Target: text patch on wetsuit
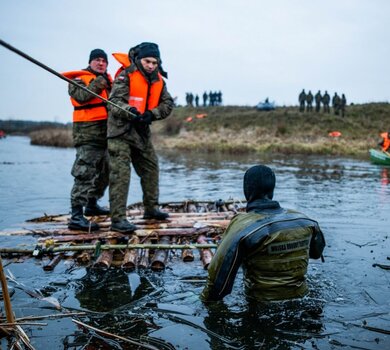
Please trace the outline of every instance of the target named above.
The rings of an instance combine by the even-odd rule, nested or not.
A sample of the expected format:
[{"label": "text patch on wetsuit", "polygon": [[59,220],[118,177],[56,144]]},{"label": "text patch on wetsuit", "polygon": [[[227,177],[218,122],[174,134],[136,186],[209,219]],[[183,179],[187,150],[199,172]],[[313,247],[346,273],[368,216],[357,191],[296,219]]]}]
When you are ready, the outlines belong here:
[{"label": "text patch on wetsuit", "polygon": [[310,239],[305,239],[303,240],[299,240],[286,242],[282,242],[271,244],[268,247],[268,252],[269,254],[273,254],[286,253],[295,251],[309,248]]}]

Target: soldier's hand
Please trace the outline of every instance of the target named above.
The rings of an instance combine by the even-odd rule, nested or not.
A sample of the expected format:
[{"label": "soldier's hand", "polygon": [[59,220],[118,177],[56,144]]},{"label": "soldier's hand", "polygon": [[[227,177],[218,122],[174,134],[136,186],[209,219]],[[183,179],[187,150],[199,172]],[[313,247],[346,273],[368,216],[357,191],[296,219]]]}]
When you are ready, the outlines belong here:
[{"label": "soldier's hand", "polygon": [[144,113],[143,113],[141,117],[142,117],[141,122],[145,124],[149,125],[155,120],[154,115],[154,114],[149,110]]},{"label": "soldier's hand", "polygon": [[101,75],[106,81],[108,89],[109,87],[110,89],[112,84],[109,77],[107,73],[105,73]]},{"label": "soldier's hand", "polygon": [[93,80],[90,85],[90,88],[94,88],[94,89],[99,91],[99,93],[103,90],[109,87],[109,85],[106,79],[101,75],[100,75]]},{"label": "soldier's hand", "polygon": [[128,118],[133,122],[140,122],[142,118],[142,116],[140,112],[134,107],[129,107],[131,106],[127,107],[127,109],[132,115]]},{"label": "soldier's hand", "polygon": [[137,110],[138,109],[134,107],[130,107],[129,109],[128,107],[128,111],[133,114],[137,116],[139,116],[142,114]]}]

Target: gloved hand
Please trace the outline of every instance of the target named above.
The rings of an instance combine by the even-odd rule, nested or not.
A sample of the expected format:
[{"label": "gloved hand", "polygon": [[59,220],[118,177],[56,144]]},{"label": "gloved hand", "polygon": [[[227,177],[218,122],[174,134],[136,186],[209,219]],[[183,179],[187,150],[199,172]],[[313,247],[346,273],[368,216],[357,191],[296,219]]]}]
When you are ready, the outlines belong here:
[{"label": "gloved hand", "polygon": [[141,122],[147,125],[149,125],[153,123],[151,122],[155,120],[153,113],[149,110],[146,111],[146,112],[141,115]]},{"label": "gloved hand", "polygon": [[141,113],[134,107],[128,107],[127,109],[132,115],[130,117],[131,121],[138,122],[140,122],[142,118]]},{"label": "gloved hand", "polygon": [[109,77],[107,73],[102,74],[103,77],[106,81],[109,88],[111,88],[112,82],[111,82]]},{"label": "gloved hand", "polygon": [[98,76],[90,83],[89,87],[93,92],[98,93],[99,93],[105,89],[107,89],[109,85],[107,80],[101,75],[99,76]]}]

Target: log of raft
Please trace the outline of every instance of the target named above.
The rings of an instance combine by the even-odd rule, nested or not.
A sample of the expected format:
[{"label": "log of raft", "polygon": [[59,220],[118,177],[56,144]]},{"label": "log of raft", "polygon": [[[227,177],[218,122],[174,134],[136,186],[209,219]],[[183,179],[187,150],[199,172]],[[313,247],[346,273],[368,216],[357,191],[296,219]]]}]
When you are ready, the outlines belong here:
[{"label": "log of raft", "polygon": [[[114,251],[113,249],[106,249],[108,250],[103,250],[99,256],[97,257],[96,261],[93,266],[95,268],[101,268],[106,269],[110,268],[111,265],[113,261],[113,257]],[[108,242],[111,244],[115,244],[116,243],[116,239],[112,239]]]},{"label": "log of raft", "polygon": [[63,255],[61,254],[57,254],[59,255],[54,256],[47,264],[43,266],[43,270],[46,271],[52,271],[62,259]]},{"label": "log of raft", "polygon": [[[192,249],[183,249],[182,252],[181,257],[182,255],[182,260],[185,262],[192,262],[194,260],[194,256],[193,251]],[[189,243],[188,239],[184,239],[183,242],[185,244],[189,244]]]},{"label": "log of raft", "polygon": [[95,268],[107,269],[110,268],[111,265],[113,260],[113,250],[104,250],[99,256],[93,266]]},{"label": "log of raft", "polygon": [[[161,271],[165,269],[165,266],[168,254],[168,250],[161,249],[157,249],[154,253],[153,258],[151,262],[151,269],[154,271]],[[170,238],[167,236],[165,236],[160,239],[159,244],[170,244]]]},{"label": "log of raft", "polygon": [[[137,267],[138,253],[137,249],[127,249],[126,248],[125,253],[121,267],[126,271],[131,271],[135,269]],[[131,244],[139,244],[139,240],[138,236],[134,236],[129,242]]]},{"label": "log of raft", "polygon": [[[139,268],[144,269],[148,268],[149,264],[149,248],[144,248],[146,249],[141,249],[140,253],[140,257],[138,265]],[[150,240],[147,240],[145,245],[143,246],[150,246]]]},{"label": "log of raft", "polygon": [[[173,236],[193,236],[203,234],[218,234],[224,231],[220,228],[208,227],[199,227],[201,228],[181,229],[167,229],[145,230],[140,229],[135,232],[138,237],[146,237]],[[63,242],[67,242],[88,241],[94,239],[128,238],[128,235],[110,231],[106,233],[88,234],[83,233],[78,235],[64,236],[47,236],[44,238],[39,238],[37,242],[43,242],[47,240],[52,240],[56,243]]]},{"label": "log of raft", "polygon": [[[200,254],[204,269],[207,270],[210,263],[212,259],[213,255],[211,249],[207,248],[202,248],[204,249],[200,249]],[[206,237],[202,235],[198,237],[197,242],[200,244],[207,244]]]},{"label": "log of raft", "polygon": [[[90,263],[92,259],[92,252],[87,250],[85,250],[80,253],[80,254],[76,256],[76,260],[79,264],[83,264],[85,265]],[[98,239],[97,241],[96,239],[91,242],[94,246],[95,245],[98,243]]]},{"label": "log of raft", "polygon": [[[156,244],[145,242],[146,243],[132,244],[117,244],[113,245],[107,244],[101,245],[100,249],[102,250],[117,249],[121,250],[128,249],[165,249],[172,250],[179,249],[204,249],[217,248],[217,244],[211,243],[200,244],[196,243],[184,244]],[[79,245],[69,246],[63,246],[55,247],[49,250],[42,248],[41,252],[43,255],[61,252],[74,252],[86,250],[96,250],[96,245]],[[32,255],[34,251],[34,248],[0,248],[0,254],[13,254],[28,255]]]}]

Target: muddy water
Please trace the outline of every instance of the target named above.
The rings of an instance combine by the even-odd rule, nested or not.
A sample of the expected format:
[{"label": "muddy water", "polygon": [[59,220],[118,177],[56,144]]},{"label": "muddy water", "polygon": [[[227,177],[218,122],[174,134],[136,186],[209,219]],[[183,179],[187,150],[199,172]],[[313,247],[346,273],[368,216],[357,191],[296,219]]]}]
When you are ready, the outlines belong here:
[{"label": "muddy water", "polygon": [[[325,252],[325,263],[311,260],[308,275],[309,295],[301,300],[255,305],[246,301],[242,289],[242,272],[238,275],[232,294],[222,302],[206,305],[199,301],[198,296],[203,287],[206,274],[199,262],[182,263],[171,253],[171,262],[163,274],[144,271],[129,273],[121,271],[100,272],[76,268],[68,262],[61,262],[53,272],[43,272],[40,260],[21,263],[5,260],[6,267],[23,286],[9,282],[14,291],[12,302],[17,317],[57,313],[52,303],[29,296],[24,289],[37,290],[45,297],[55,298],[65,309],[87,311],[89,316],[81,318],[84,322],[117,334],[152,344],[159,349],[261,349],[390,349],[390,336],[382,331],[390,332],[390,272],[373,264],[390,265],[390,184],[390,168],[375,166],[364,160],[318,157],[268,157],[185,154],[160,152],[161,178],[161,201],[192,199],[242,198],[242,174],[251,164],[262,163],[272,166],[277,174],[275,197],[285,207],[298,209],[318,221],[326,235],[328,246]],[[69,193],[72,183],[69,172],[74,156],[73,151],[30,146],[27,139],[18,137],[0,140],[0,230],[10,230],[26,225],[23,221],[36,215],[68,212]],[[137,347],[94,334],[82,332],[69,318],[44,320],[47,326],[24,326],[36,349],[132,349]],[[29,237],[0,237],[0,246],[12,246],[32,243]],[[140,201],[141,197],[137,176],[133,176],[128,202]],[[9,343],[3,338],[0,343],[4,349]],[[105,196],[101,204],[108,204]]]}]

